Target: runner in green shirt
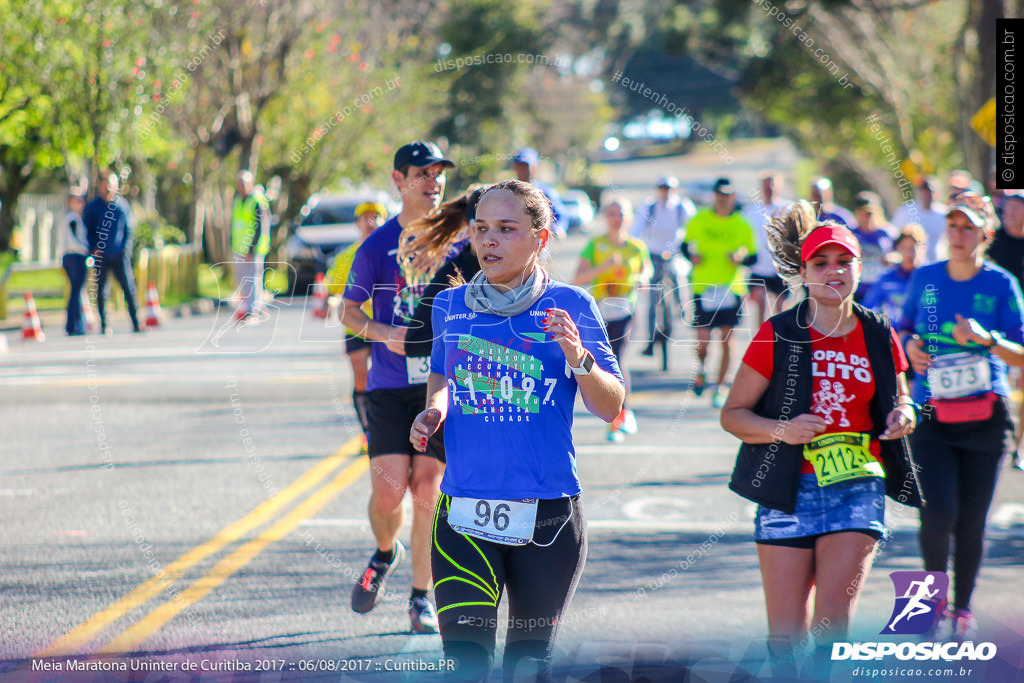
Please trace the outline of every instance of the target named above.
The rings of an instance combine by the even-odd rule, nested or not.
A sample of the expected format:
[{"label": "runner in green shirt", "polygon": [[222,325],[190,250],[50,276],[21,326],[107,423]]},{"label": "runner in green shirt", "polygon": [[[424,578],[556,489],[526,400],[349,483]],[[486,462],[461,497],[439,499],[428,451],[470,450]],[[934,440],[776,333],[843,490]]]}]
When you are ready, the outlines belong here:
[{"label": "runner in green shirt", "polygon": [[756,260],[756,243],[752,227],[743,215],[735,210],[735,199],[730,181],[726,178],[719,178],[714,185],[714,207],[701,210],[689,223],[682,253],[694,264],[690,275],[693,297],[694,317],[693,322],[698,338],[697,351],[699,370],[693,381],[693,390],[699,397],[703,392],[706,384],[705,363],[713,329],[718,329],[722,343],[719,370],[712,399],[712,406],[722,407],[727,393],[726,384],[731,356],[731,331],[741,318],[742,296],[746,292],[741,267],[752,265]]}]

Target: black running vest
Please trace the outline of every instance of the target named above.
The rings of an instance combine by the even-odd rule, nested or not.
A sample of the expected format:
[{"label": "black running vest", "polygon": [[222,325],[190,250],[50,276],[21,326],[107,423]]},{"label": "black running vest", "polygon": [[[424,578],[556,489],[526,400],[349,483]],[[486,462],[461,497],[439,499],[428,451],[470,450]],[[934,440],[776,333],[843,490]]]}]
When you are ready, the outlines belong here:
[{"label": "black running vest", "polygon": [[[771,319],[774,334],[773,373],[768,388],[753,409],[757,415],[771,419],[790,419],[810,411],[813,385],[810,334],[807,322],[808,302],[804,301]],[[762,444],[743,443],[739,450],[729,486],[734,492],[756,503],[792,514],[795,510],[803,458],[803,446],[776,441]],[[867,353],[875,379],[875,392],[870,403],[874,439],[884,431],[887,417],[895,405],[897,394],[897,376],[894,370],[890,323],[887,318],[855,303],[854,310],[862,325]],[[907,437],[896,440],[882,440],[880,456],[885,472],[886,495],[905,505],[921,508],[923,502]]]}]

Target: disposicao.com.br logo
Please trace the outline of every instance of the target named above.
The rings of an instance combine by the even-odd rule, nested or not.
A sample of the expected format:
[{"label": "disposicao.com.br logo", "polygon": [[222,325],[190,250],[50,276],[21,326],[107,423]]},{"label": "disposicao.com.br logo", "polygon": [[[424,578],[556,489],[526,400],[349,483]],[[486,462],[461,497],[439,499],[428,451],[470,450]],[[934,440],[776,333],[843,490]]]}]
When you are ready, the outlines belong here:
[{"label": "disposicao.com.br logo", "polygon": [[890,573],[896,596],[892,614],[881,634],[917,635],[927,633],[943,615],[946,604],[949,580],[947,575],[943,572],[911,571],[898,571]]},{"label": "disposicao.com.br logo", "polygon": [[985,661],[993,659],[998,652],[994,643],[986,642],[977,644],[968,641],[963,643],[957,642],[906,642],[902,643],[888,642],[861,642],[857,643],[841,642],[833,643],[831,657],[832,661],[847,660],[879,660],[887,656],[896,656],[898,660],[934,661],[938,660],[949,661]]},{"label": "disposicao.com.br logo", "polygon": [[[944,615],[946,605],[949,580],[945,572],[897,571],[890,574],[895,592],[894,608],[880,635],[918,635],[927,633]],[[986,661],[996,657],[997,647],[991,642],[976,643],[968,642],[860,642],[856,643],[842,642],[833,643],[831,660],[878,660],[888,656],[894,656],[900,660]]]}]

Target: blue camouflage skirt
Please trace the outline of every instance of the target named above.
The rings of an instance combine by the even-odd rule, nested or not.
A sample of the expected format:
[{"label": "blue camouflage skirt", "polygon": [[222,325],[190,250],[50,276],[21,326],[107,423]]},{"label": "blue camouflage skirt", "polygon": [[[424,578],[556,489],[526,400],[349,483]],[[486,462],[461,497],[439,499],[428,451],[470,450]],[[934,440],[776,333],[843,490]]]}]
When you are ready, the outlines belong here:
[{"label": "blue camouflage skirt", "polygon": [[843,531],[861,531],[878,539],[885,535],[884,515],[885,511],[885,488],[884,479],[877,477],[866,477],[821,487],[814,474],[803,473],[800,480],[795,513],[792,514],[763,506],[758,506],[755,521],[755,541],[769,543],[788,539],[811,538]]}]

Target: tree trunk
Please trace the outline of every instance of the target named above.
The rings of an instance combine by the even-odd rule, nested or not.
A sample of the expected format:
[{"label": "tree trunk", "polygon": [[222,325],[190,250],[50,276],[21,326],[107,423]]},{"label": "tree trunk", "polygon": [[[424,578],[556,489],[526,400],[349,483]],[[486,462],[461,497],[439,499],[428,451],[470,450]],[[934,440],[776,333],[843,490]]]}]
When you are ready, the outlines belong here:
[{"label": "tree trunk", "polygon": [[0,252],[6,251],[12,247],[12,238],[15,225],[18,199],[20,192],[11,192],[0,189]]},{"label": "tree trunk", "polygon": [[[198,245],[203,245],[204,223],[206,213],[203,198],[203,189],[204,179],[202,175],[202,166],[200,162],[200,153],[198,148],[192,148],[192,204],[190,208],[191,223],[188,235],[189,242]],[[208,259],[210,254],[206,253]]]},{"label": "tree trunk", "polygon": [[255,175],[257,170],[256,167],[256,160],[254,156],[254,143],[255,133],[251,133],[243,135],[239,143],[239,170],[248,170]]},{"label": "tree trunk", "polygon": [[20,164],[16,169],[12,163],[0,178],[0,252],[11,249],[14,229],[17,224],[17,212],[19,200],[34,172],[34,169],[23,175]]},{"label": "tree trunk", "polygon": [[[968,96],[970,104],[969,115],[973,116],[995,93],[996,76],[997,42],[996,18],[1005,17],[1003,0],[980,0],[980,10],[977,14],[976,27],[980,49],[980,57],[973,79],[973,87]],[[970,133],[968,137],[967,155],[968,169],[987,186],[993,159],[993,152],[979,136]]]}]

